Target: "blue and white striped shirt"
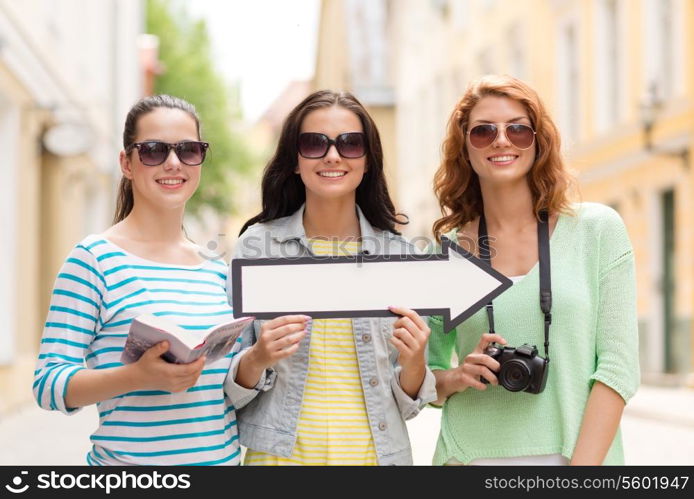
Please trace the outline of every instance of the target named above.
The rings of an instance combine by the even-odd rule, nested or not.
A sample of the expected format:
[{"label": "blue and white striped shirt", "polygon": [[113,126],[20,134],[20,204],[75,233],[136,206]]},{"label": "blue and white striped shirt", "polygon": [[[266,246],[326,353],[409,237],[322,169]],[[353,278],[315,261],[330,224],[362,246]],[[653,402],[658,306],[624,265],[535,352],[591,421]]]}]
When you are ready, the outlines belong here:
[{"label": "blue and white striped shirt", "polygon": [[[70,414],[77,410],[65,406],[66,388],[71,377],[86,366],[91,369],[103,369],[122,365],[119,360],[132,318],[144,313],[168,317],[183,328],[200,331],[233,318],[225,290],[226,264],[220,260],[207,260],[196,266],[163,264],[143,259],[129,253],[100,236],[91,235],[86,238],[72,250],[57,277],[43,334],[33,387],[35,397],[41,407]],[[185,392],[135,391],[98,403],[99,427],[91,437],[93,444],[86,461],[93,465],[223,465],[240,464],[240,452],[235,411],[231,400],[225,394],[224,386],[232,358],[238,353],[240,342],[226,357],[206,365],[196,384]]]}]

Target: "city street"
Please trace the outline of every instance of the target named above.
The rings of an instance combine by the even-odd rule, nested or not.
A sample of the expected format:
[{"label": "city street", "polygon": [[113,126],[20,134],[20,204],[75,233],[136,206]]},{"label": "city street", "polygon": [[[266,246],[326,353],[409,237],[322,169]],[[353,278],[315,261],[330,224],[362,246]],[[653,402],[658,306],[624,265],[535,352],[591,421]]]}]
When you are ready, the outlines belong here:
[{"label": "city street", "polygon": [[[451,316],[465,317],[492,296],[467,275],[396,272],[405,285],[371,267],[359,277],[327,274],[324,266],[290,266],[302,276],[289,280],[256,270],[227,286],[225,265],[204,269],[217,258],[229,263],[236,248],[247,258],[312,254],[317,247],[307,241],[357,241],[361,254],[401,253],[393,229],[421,249],[453,228],[466,249],[479,254],[478,221],[485,220],[495,271],[519,277],[533,271],[536,247],[533,227],[539,209],[551,213],[554,296],[552,338],[567,374],[612,356],[610,373],[627,387],[638,371],[644,384],[625,410],[621,425],[626,465],[694,465],[694,211],[694,0],[529,0],[522,2],[483,0],[264,0],[232,2],[221,0],[0,0],[0,142],[3,152],[0,189],[0,465],[83,465],[99,422],[95,406],[68,415],[42,410],[32,400],[31,373],[41,374],[42,404],[51,408],[84,358],[94,370],[117,365],[127,324],[140,314],[180,317],[179,327],[199,332],[240,309],[227,307],[227,287],[238,304],[255,286],[257,312],[369,310],[400,302],[429,315],[452,301]],[[218,401],[206,398],[226,374],[216,369],[219,380],[198,386],[189,400],[160,407],[137,407],[131,420],[118,422],[111,436],[138,462],[176,454],[197,462],[219,462],[213,454],[228,445],[219,431],[173,425],[206,419]],[[498,303],[496,326],[530,342],[541,329],[530,329],[539,311],[526,314],[527,278]],[[440,410],[429,407],[408,423],[415,465],[430,465],[440,430]],[[500,403],[495,407],[513,417],[510,438],[498,441],[508,449],[529,449],[546,413],[527,419]],[[381,339],[369,333],[359,337],[358,362]],[[323,357],[354,360],[336,351],[342,340],[333,338]],[[378,375],[368,382],[383,389],[382,355],[374,349]],[[367,279],[387,283],[377,297],[366,296]],[[142,381],[118,390],[172,389]],[[483,437],[498,431],[500,422],[490,418],[479,431]],[[572,408],[573,400],[556,398],[548,411]],[[378,427],[391,429],[388,417],[374,414]],[[293,284],[299,279],[317,294],[313,298]],[[576,428],[578,420],[556,421],[556,428]],[[291,282],[290,290],[279,290],[278,282]],[[362,301],[351,306],[344,295]],[[151,438],[148,424],[160,428]],[[415,288],[427,298],[418,303]]]},{"label": "city street", "polygon": [[[694,390],[665,388],[641,387],[625,411],[622,427],[627,465],[694,465]],[[33,406],[27,406],[12,416],[0,421],[0,465],[76,465],[85,464],[85,455],[89,447],[89,435],[96,425],[97,417],[94,406],[68,417],[56,412],[48,412]],[[420,415],[408,423],[413,447],[415,465],[430,465],[438,433],[440,411],[432,408],[426,408]]]}]

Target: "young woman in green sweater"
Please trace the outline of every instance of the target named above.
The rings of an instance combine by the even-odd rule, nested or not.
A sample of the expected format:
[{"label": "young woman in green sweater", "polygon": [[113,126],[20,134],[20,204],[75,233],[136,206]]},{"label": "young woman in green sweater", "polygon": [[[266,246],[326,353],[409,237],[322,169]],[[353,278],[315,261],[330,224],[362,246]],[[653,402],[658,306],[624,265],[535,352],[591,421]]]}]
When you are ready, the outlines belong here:
[{"label": "young woman in green sweater", "polygon": [[[443,160],[435,178],[435,190],[444,216],[433,224],[436,237],[447,236],[483,258],[488,251],[491,266],[512,279],[515,285],[450,333],[444,330],[438,317],[432,317],[428,362],[437,379],[438,404],[443,405],[441,428],[433,464],[565,464],[588,465],[624,463],[619,426],[624,405],[637,389],[639,378],[634,262],[631,244],[620,216],[611,208],[595,203],[572,204],[567,195],[572,182],[560,155],[560,135],[535,91],[513,77],[489,75],[471,84],[452,113],[443,147]],[[552,279],[542,281],[550,299],[541,302],[541,267],[546,264]],[[549,237],[549,253],[539,262],[542,231]]]}]

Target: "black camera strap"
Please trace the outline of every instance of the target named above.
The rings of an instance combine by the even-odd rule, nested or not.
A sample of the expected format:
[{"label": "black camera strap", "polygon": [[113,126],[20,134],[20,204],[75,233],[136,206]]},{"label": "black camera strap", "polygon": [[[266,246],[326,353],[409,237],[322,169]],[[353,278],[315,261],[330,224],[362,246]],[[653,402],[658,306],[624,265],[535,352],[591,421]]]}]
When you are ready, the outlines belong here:
[{"label": "black camera strap", "polygon": [[[541,211],[537,226],[538,234],[538,249],[540,288],[540,307],[545,317],[544,336],[545,341],[544,346],[546,360],[549,361],[549,331],[552,320],[551,309],[552,303],[550,259],[548,211]],[[491,266],[490,245],[484,213],[480,215],[478,234],[478,245],[480,258]],[[495,333],[493,303],[489,302],[486,307],[490,333]]]}]

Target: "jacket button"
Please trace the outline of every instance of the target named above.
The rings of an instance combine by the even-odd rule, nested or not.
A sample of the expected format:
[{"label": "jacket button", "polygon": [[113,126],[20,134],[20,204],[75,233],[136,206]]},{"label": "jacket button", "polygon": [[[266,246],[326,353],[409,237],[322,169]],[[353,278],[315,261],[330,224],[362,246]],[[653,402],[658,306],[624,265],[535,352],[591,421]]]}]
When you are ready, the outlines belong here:
[{"label": "jacket button", "polygon": [[388,425],[384,422],[380,422],[378,426],[379,430],[384,431],[386,430],[387,426]]},{"label": "jacket button", "polygon": [[367,343],[371,341],[371,335],[367,333],[362,335],[362,339],[364,343]]},{"label": "jacket button", "polygon": [[369,384],[374,387],[378,385],[379,382],[377,378],[374,377],[369,380]]}]

